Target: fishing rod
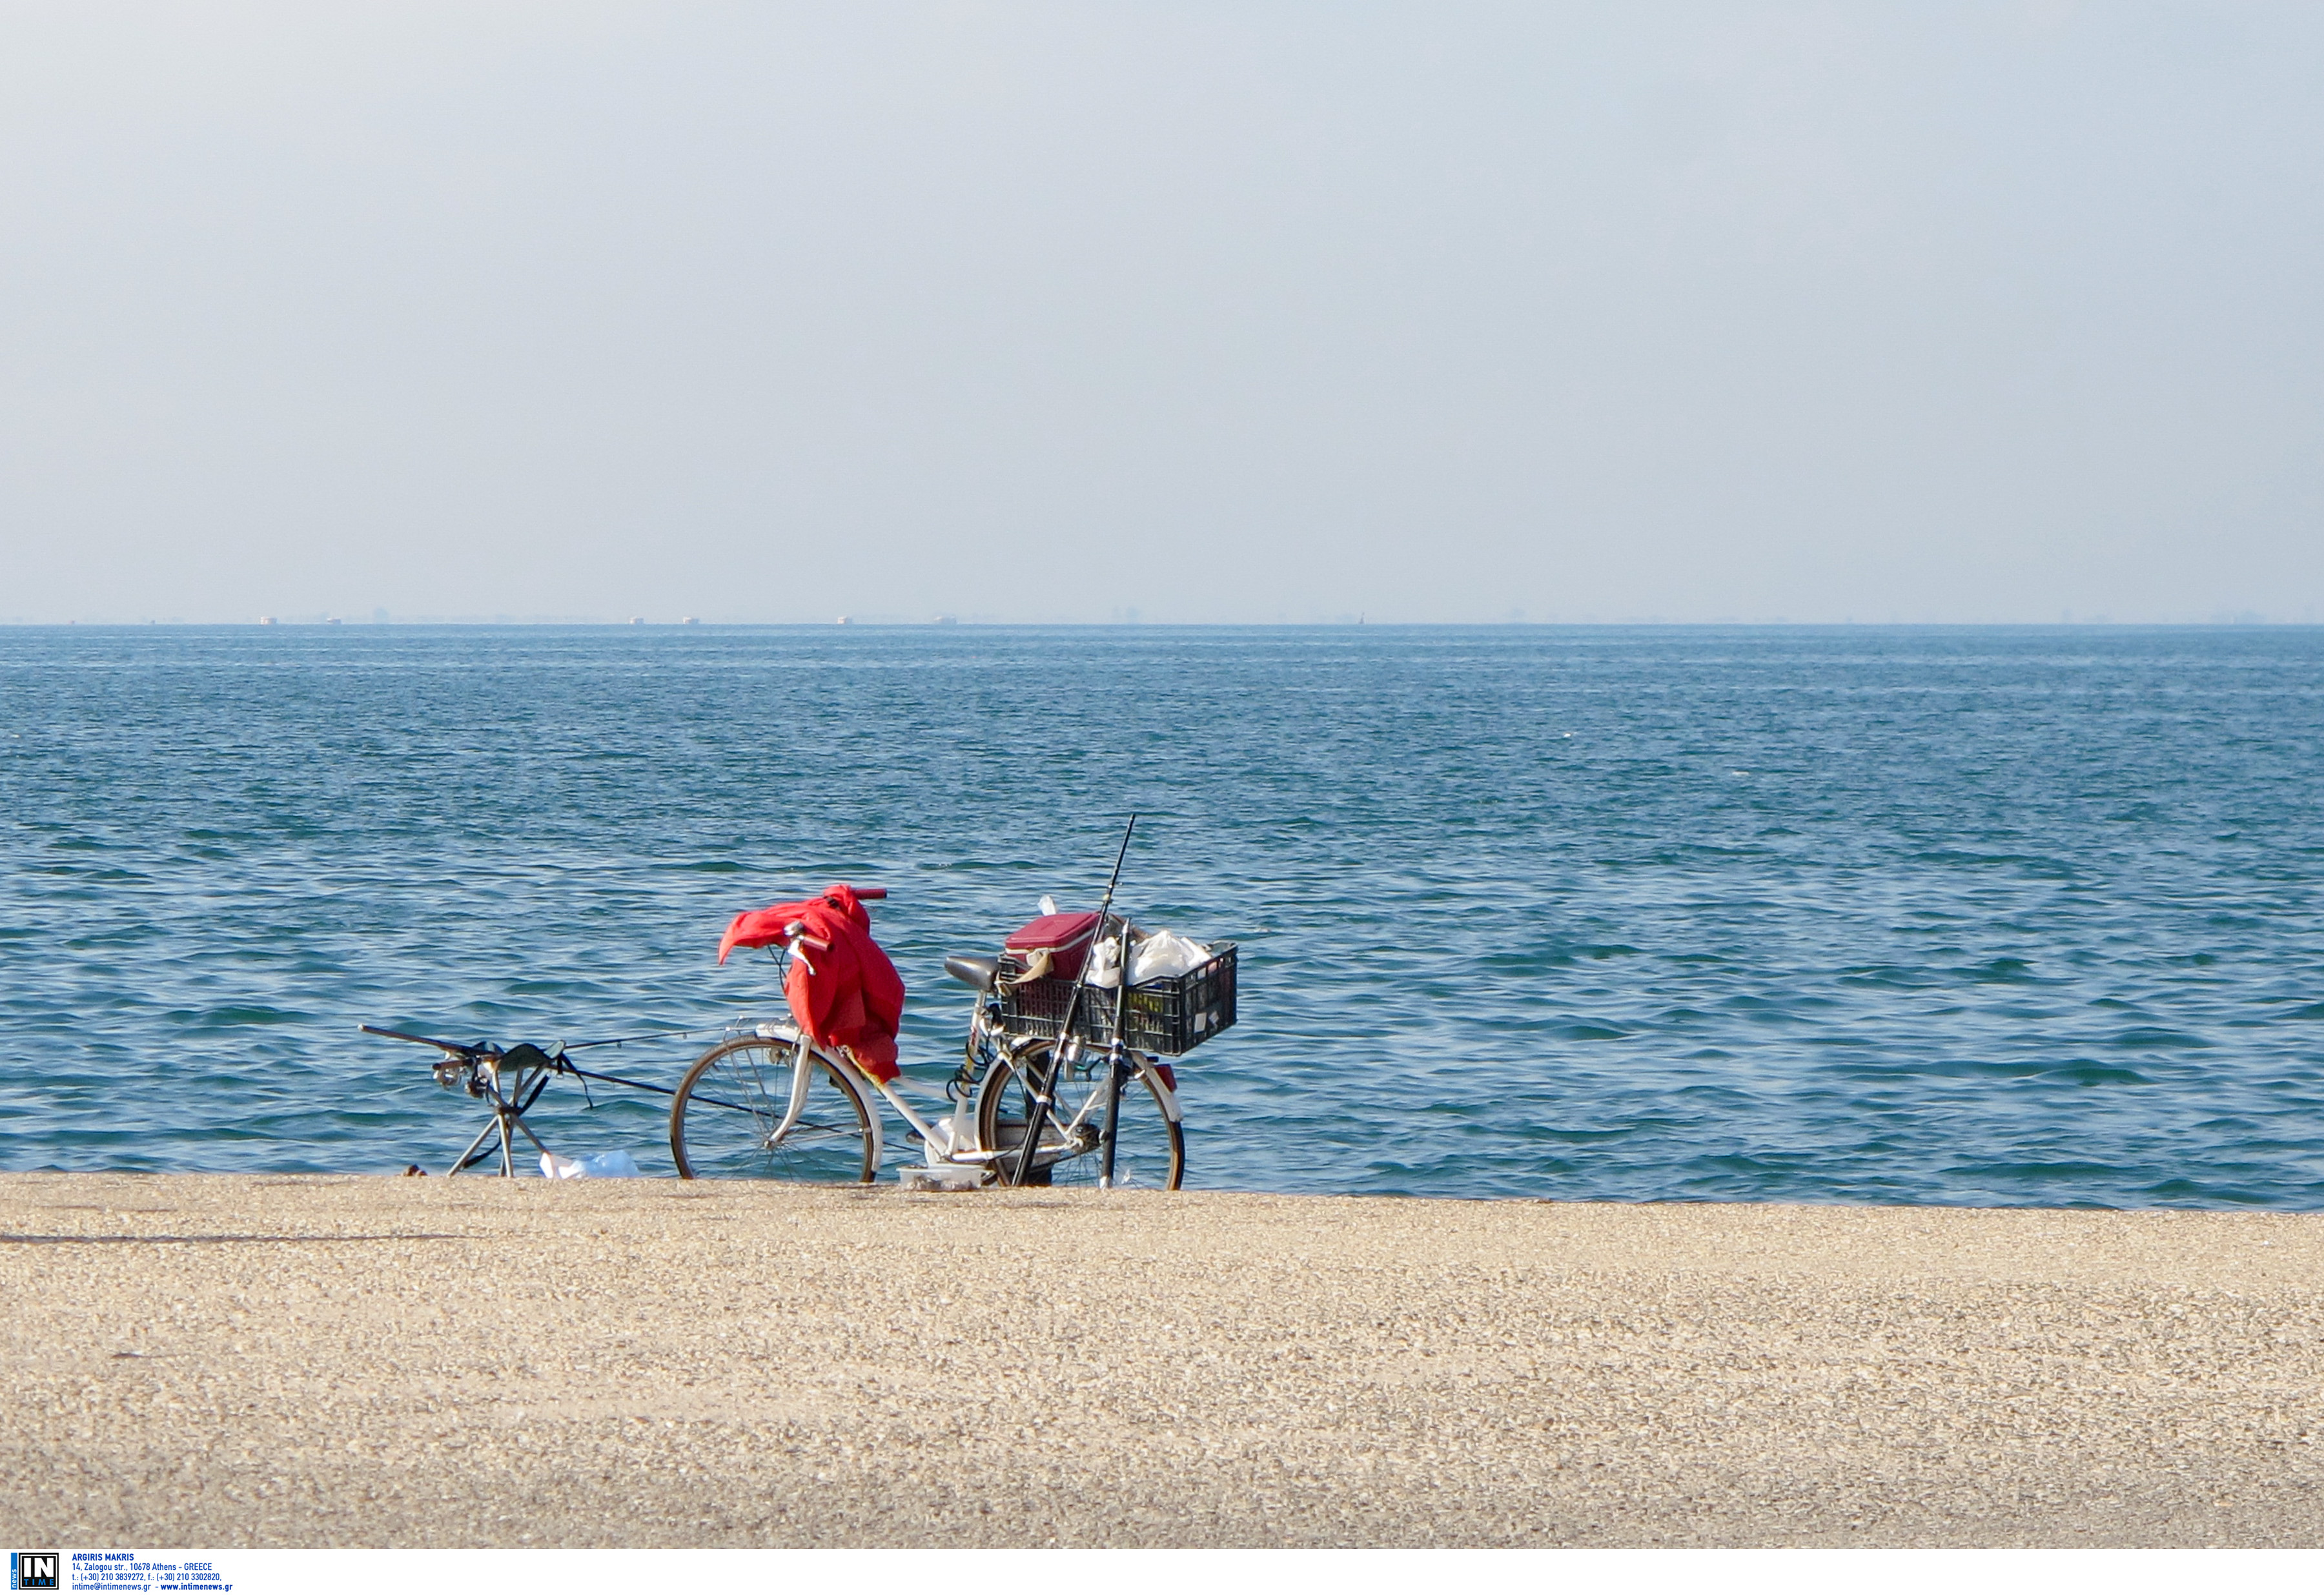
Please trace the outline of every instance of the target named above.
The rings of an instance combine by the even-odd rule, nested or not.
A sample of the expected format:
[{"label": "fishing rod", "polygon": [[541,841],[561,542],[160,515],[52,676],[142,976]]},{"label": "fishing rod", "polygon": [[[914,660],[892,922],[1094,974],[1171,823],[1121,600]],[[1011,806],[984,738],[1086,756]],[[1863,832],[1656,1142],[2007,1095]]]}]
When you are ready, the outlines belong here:
[{"label": "fishing rod", "polygon": [[[1098,924],[1072,988],[1061,1024],[1056,1046],[1052,1048],[1039,1090],[1035,1093],[1011,1185],[1022,1185],[1030,1175],[1040,1132],[1049,1116],[1056,1083],[1072,1037],[1072,1027],[1084,991],[1098,937],[1102,935],[1139,816],[1133,813],[1130,817],[1098,913]],[[1125,968],[1117,976],[1126,981]]]},{"label": "fishing rod", "polygon": [[560,1050],[569,1051],[607,1046],[617,1046],[632,1042],[677,1037],[687,1037],[708,1033],[704,1028],[669,1029],[616,1037],[559,1044]]},{"label": "fishing rod", "polygon": [[1111,1190],[1114,1185],[1120,1095],[1125,1074],[1127,1014],[1130,982],[1130,927],[1126,917],[1122,922],[1118,942],[1116,1003],[1111,1039],[1108,1050],[1099,1184],[1100,1190]]},{"label": "fishing rod", "polygon": [[360,1024],[358,1029],[365,1033],[435,1046],[450,1056],[458,1057],[499,1056],[503,1050],[490,1043],[462,1044],[395,1029]]},{"label": "fishing rod", "polygon": [[[594,1110],[594,1098],[588,1097],[586,1083],[593,1080],[626,1086],[666,1096],[675,1096],[673,1088],[579,1067],[566,1056],[571,1051],[622,1045],[631,1042],[687,1037],[706,1033],[699,1028],[665,1030],[573,1043],[558,1042],[552,1050],[534,1049],[544,1056],[547,1073],[574,1075],[584,1082],[585,1099]],[[513,1052],[487,1042],[461,1044],[405,1031],[364,1024],[358,1027],[364,1033],[437,1046],[449,1057],[471,1064],[510,1057]],[[534,1097],[547,1082],[546,1074],[534,1088]]]},{"label": "fishing rod", "polygon": [[[491,1043],[482,1042],[472,1044],[456,1043],[401,1030],[362,1024],[358,1028],[364,1033],[433,1046],[451,1054],[489,1054],[502,1050]],[[572,1042],[561,1041],[556,1044],[556,1051],[562,1052],[617,1046],[647,1040],[689,1037],[707,1033],[703,1028],[669,1029],[614,1037]]]}]

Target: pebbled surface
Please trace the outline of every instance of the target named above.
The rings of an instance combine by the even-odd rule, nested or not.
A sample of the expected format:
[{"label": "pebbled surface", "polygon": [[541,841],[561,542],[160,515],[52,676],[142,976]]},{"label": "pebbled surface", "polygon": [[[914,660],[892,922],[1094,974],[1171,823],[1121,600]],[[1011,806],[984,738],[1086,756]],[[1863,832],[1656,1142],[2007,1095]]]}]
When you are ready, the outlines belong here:
[{"label": "pebbled surface", "polygon": [[77,1545],[1512,1544],[2315,1545],[2324,1535],[2324,1215],[1474,1203],[1240,1194],[954,1194],[700,1185],[227,1176],[0,1175],[0,1516],[23,1541]]}]

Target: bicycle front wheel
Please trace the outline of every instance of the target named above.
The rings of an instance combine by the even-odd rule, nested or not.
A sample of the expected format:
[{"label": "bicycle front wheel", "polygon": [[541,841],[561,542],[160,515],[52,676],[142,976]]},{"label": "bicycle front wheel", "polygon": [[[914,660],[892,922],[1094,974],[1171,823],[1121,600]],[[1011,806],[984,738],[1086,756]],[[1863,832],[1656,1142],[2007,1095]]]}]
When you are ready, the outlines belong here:
[{"label": "bicycle front wheel", "polygon": [[[677,1089],[670,1110],[670,1147],[680,1177],[776,1179],[827,1184],[869,1184],[877,1174],[872,1113],[855,1086],[804,1043],[776,1038],[743,1037],[714,1047],[693,1065]],[[784,1129],[799,1069],[809,1072],[805,1104],[796,1120]]]},{"label": "bicycle front wheel", "polygon": [[[1102,1171],[1106,1058],[1101,1051],[1059,1071],[1027,1185],[1095,1186]],[[1123,1080],[1119,1101],[1114,1184],[1117,1188],[1179,1189],[1185,1158],[1182,1128],[1166,1111],[1162,1087],[1150,1065],[1139,1065]],[[994,1166],[1004,1184],[1014,1176],[1031,1115],[1029,1078],[1036,1085],[1048,1071],[1053,1047],[1043,1044],[991,1062],[976,1106],[980,1146],[1005,1153]]]}]

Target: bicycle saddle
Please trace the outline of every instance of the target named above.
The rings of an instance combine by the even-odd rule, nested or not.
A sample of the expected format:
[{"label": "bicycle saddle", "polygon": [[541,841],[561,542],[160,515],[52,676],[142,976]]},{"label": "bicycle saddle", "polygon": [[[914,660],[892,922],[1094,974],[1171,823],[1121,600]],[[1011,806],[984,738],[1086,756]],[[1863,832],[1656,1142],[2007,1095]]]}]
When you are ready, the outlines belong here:
[{"label": "bicycle saddle", "polygon": [[945,959],[945,968],[949,974],[963,982],[982,990],[991,986],[998,974],[999,960],[995,956],[950,955]]}]

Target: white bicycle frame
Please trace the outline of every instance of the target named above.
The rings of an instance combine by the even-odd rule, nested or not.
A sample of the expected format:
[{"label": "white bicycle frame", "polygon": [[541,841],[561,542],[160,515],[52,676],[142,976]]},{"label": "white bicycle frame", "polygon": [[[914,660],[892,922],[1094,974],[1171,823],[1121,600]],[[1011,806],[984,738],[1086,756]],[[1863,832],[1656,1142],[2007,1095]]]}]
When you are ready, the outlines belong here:
[{"label": "white bicycle frame", "polygon": [[[933,1123],[920,1116],[889,1081],[878,1080],[856,1065],[844,1048],[827,1048],[813,1041],[794,1022],[780,1020],[757,1023],[753,1032],[761,1038],[787,1040],[794,1046],[791,1093],[782,1120],[768,1139],[768,1150],[779,1146],[803,1116],[813,1071],[806,1065],[807,1054],[820,1060],[861,1094],[872,1092],[892,1106],[920,1138],[927,1168],[980,1167],[995,1162],[1003,1152],[978,1147],[973,1102],[957,1099],[946,1118]],[[1184,1122],[1175,1090],[1146,1057],[1132,1053],[1137,1071],[1150,1083],[1170,1123]],[[803,923],[788,926],[782,946],[787,958],[804,958],[801,945],[820,948],[825,945],[807,934]],[[876,1171],[884,1160],[884,1127],[877,1110],[871,1111],[872,1167]],[[1070,1121],[1058,1125],[1062,1134],[1070,1137],[1082,1127],[1104,1093],[1093,1093]],[[1069,1038],[1059,1042],[1066,1065],[1077,1060],[1080,1042]]]},{"label": "white bicycle frame", "polygon": [[[804,1113],[813,1071],[805,1065],[808,1056],[822,1062],[870,1102],[874,1093],[897,1111],[920,1139],[927,1167],[979,1167],[992,1163],[1004,1153],[977,1147],[973,1102],[956,1100],[950,1113],[934,1121],[923,1118],[896,1088],[897,1081],[880,1081],[855,1064],[844,1049],[828,1049],[812,1041],[791,1021],[759,1022],[752,1032],[761,1038],[787,1041],[794,1046],[791,1093],[782,1120],[769,1137],[769,1148],[780,1144]],[[1182,1111],[1174,1090],[1148,1059],[1138,1056],[1136,1069],[1150,1083],[1170,1122],[1183,1122]],[[884,1132],[881,1116],[875,1110],[871,1115],[872,1167],[878,1168],[884,1157]],[[1074,1119],[1058,1126],[1069,1137],[1102,1103],[1102,1093],[1093,1093]]]}]

